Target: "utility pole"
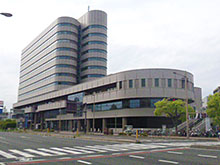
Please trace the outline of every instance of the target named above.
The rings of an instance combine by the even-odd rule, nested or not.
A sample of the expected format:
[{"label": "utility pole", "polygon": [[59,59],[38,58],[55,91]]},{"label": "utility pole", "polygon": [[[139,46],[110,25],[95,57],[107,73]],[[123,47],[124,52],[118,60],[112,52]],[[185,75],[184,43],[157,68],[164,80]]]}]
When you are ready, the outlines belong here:
[{"label": "utility pole", "polygon": [[95,131],[95,94],[93,92],[93,134]]},{"label": "utility pole", "polygon": [[187,139],[189,139],[189,119],[188,104],[188,84],[187,73],[185,70],[185,77],[184,75],[185,79],[185,92],[186,98],[185,99],[186,113],[186,127]]}]

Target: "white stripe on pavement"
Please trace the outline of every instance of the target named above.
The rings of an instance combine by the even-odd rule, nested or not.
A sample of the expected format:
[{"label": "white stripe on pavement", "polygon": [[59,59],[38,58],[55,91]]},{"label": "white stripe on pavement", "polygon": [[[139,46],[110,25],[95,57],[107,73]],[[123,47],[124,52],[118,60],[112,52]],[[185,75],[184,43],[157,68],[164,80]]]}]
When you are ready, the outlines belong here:
[{"label": "white stripe on pavement", "polygon": [[133,158],[144,159],[144,157],[133,155],[129,155],[129,157]]},{"label": "white stripe on pavement", "polygon": [[93,163],[85,161],[79,160],[77,160],[77,162],[85,164],[89,164],[89,165]]},{"label": "white stripe on pavement", "polygon": [[108,152],[103,150],[98,149],[85,147],[81,147],[78,146],[74,148],[85,149],[90,150],[98,152]]},{"label": "white stripe on pavement", "polygon": [[169,151],[166,153],[177,154],[182,155],[184,153],[180,152]]},{"label": "white stripe on pavement", "polygon": [[92,151],[84,150],[80,149],[67,147],[62,147],[65,149],[76,151],[87,153],[95,153]]},{"label": "white stripe on pavement", "polygon": [[29,157],[35,157],[35,156],[28,153],[17,150],[8,150],[12,152],[20,155],[28,158]]},{"label": "white stripe on pavement", "polygon": [[217,156],[209,155],[204,155],[198,154],[199,158],[200,157],[213,158],[217,158]]},{"label": "white stripe on pavement", "polygon": [[67,155],[67,153],[60,152],[48,149],[42,148],[38,148],[38,150],[39,150],[51,153],[58,155]]},{"label": "white stripe on pavement", "polygon": [[166,160],[157,160],[160,162],[173,164],[179,164],[179,162],[170,161]]},{"label": "white stripe on pavement", "polygon": [[31,149],[23,149],[26,151],[37,154],[43,156],[54,156],[48,153],[43,152]]},{"label": "white stripe on pavement", "polygon": [[60,148],[59,148],[53,147],[55,148],[50,148],[54,150],[70,153],[73,154],[83,154],[83,153],[69,150],[64,149]]},{"label": "white stripe on pavement", "polygon": [[15,156],[0,150],[0,155],[6,158],[18,158]]},{"label": "white stripe on pavement", "polygon": [[96,149],[101,149],[109,151],[121,151],[119,150],[113,149],[105,147],[106,146],[101,146],[98,145],[94,146],[85,146],[91,148],[96,148],[94,149],[98,148]]}]

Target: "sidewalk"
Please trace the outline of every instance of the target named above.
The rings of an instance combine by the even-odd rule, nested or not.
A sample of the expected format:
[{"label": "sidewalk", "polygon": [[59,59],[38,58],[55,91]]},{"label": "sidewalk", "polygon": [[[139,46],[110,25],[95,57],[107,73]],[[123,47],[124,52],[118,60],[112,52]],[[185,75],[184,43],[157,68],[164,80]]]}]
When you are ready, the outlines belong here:
[{"label": "sidewalk", "polygon": [[[85,134],[81,132],[80,132],[78,136],[77,137],[76,132],[60,131],[62,132],[49,132],[51,133],[43,132],[38,132],[28,131],[28,133],[36,134],[40,134],[46,136],[55,136],[60,137],[84,139],[84,140],[107,141],[119,142],[130,143],[135,143],[136,141],[136,136],[134,135],[130,136],[122,135],[104,135],[100,133],[94,133],[96,134],[91,133]],[[186,137],[172,136],[139,136],[138,139],[139,142],[144,142],[157,139],[168,140],[166,139],[179,140],[187,140],[208,141],[218,141],[218,138],[200,137],[190,137],[190,139],[186,139]]]}]

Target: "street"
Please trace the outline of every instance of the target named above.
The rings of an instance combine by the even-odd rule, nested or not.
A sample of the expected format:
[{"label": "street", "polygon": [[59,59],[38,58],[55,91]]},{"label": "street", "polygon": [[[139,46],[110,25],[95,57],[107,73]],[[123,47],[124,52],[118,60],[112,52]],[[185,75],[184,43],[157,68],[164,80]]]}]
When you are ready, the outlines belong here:
[{"label": "street", "polygon": [[99,140],[85,140],[78,138],[74,139],[74,138],[59,137],[36,135],[23,133],[0,132],[0,164],[117,164],[169,164],[210,164],[217,165],[220,161],[220,150],[194,148],[190,148],[191,145],[220,145],[220,142],[216,142],[185,140],[160,139],[150,140],[146,140],[141,143],[120,143],[116,141],[107,142]]}]

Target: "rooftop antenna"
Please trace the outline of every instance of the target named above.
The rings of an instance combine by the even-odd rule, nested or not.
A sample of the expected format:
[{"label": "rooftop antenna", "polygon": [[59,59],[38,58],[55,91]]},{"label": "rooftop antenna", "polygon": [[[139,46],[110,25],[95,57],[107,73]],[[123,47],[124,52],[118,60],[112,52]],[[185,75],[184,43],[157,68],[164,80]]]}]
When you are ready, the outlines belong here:
[{"label": "rooftop antenna", "polygon": [[88,13],[90,10],[90,6],[88,6]]}]

